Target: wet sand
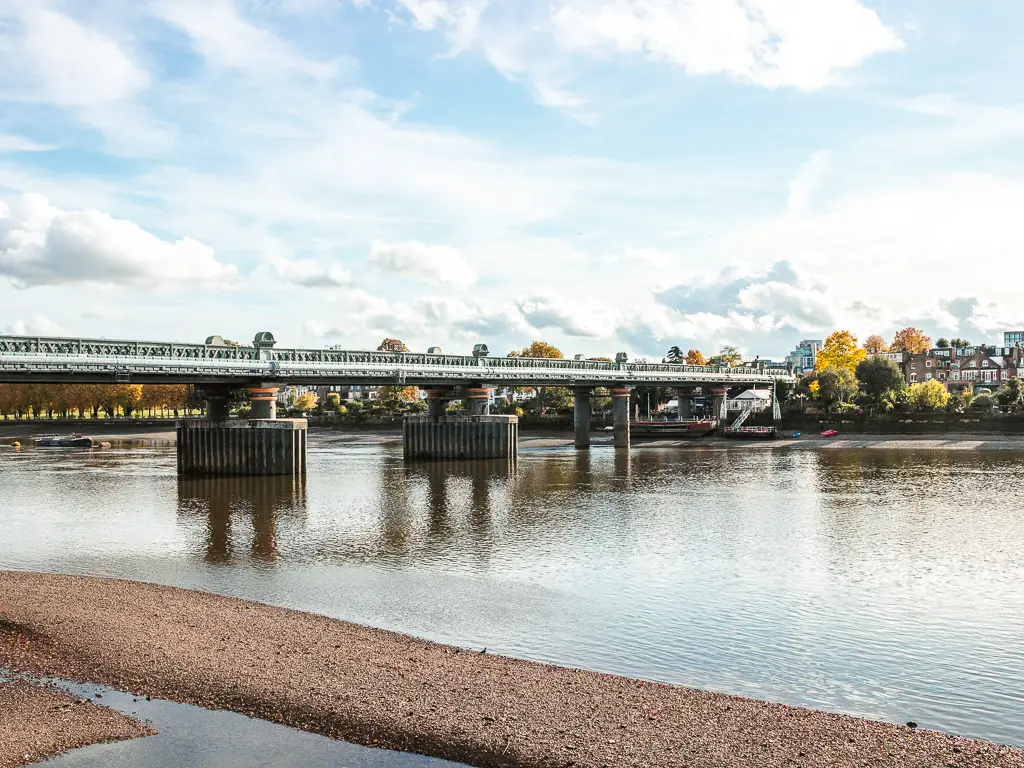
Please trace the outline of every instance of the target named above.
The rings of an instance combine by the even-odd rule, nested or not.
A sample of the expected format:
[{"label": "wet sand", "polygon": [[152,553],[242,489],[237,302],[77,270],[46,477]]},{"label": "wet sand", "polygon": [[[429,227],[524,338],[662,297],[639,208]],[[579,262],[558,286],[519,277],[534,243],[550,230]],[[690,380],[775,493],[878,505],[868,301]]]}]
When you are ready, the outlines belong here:
[{"label": "wet sand", "polygon": [[72,749],[105,742],[118,741],[152,735],[155,731],[143,724],[114,711],[77,698],[63,691],[18,680],[0,683],[0,768],[13,768],[34,763]]},{"label": "wet sand", "polygon": [[[0,572],[0,622],[0,666],[74,679],[207,707],[227,709],[361,744],[434,756],[481,766],[678,767],[703,768],[801,766],[1024,766],[1024,750],[857,718],[495,656],[312,615],[194,591],[108,579]],[[30,636],[30,642],[12,640],[12,625]]]}]

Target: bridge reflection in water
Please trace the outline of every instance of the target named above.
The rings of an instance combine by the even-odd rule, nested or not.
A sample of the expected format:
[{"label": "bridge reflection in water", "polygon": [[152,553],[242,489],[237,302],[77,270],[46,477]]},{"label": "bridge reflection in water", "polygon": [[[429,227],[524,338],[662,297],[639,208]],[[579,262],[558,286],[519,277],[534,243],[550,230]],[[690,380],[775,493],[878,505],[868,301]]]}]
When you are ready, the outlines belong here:
[{"label": "bridge reflection in water", "polygon": [[178,482],[178,514],[187,517],[206,517],[205,560],[212,564],[226,564],[238,559],[240,552],[236,539],[243,534],[251,539],[248,549],[253,562],[273,566],[278,560],[278,528],[283,523],[302,523],[306,514],[306,487],[304,475],[221,477],[182,479]]}]

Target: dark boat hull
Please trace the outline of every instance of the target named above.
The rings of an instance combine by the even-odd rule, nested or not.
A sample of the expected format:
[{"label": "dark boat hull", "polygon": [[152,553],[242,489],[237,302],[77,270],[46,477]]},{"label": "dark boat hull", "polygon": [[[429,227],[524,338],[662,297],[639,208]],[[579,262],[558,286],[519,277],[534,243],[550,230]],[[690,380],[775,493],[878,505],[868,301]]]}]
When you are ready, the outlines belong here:
[{"label": "dark boat hull", "polygon": [[71,448],[91,448],[95,445],[90,437],[45,437],[43,438],[36,438],[34,441],[35,446],[40,447]]},{"label": "dark boat hull", "polygon": [[713,420],[696,420],[694,421],[638,421],[630,423],[630,433],[632,438],[696,438],[712,433],[717,425]]}]

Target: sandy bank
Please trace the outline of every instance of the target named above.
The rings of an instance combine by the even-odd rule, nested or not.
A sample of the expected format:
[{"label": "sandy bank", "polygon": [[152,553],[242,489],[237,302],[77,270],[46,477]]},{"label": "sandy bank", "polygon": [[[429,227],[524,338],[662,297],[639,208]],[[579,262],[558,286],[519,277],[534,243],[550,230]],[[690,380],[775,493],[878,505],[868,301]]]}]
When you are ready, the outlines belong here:
[{"label": "sandy bank", "polygon": [[20,681],[0,682],[0,768],[12,768],[37,762],[65,751],[98,743],[116,741],[151,735],[155,732],[147,726],[112,710],[76,698],[65,692]]},{"label": "sandy bank", "polygon": [[204,593],[124,581],[0,571],[0,617],[34,636],[27,646],[0,635],[0,665],[92,682],[208,707],[228,709],[363,744],[435,756],[482,766],[665,766],[698,768],[802,766],[1024,766],[1024,750],[843,716],[476,653],[317,616]]}]

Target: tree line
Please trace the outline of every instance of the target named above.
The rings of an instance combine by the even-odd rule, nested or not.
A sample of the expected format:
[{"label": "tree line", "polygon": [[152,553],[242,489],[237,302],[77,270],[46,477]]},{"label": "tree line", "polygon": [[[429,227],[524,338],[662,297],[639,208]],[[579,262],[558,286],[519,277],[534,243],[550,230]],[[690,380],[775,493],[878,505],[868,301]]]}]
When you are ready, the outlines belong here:
[{"label": "tree line", "polygon": [[[903,352],[909,354],[922,354],[932,349],[932,340],[919,329],[908,327],[897,332],[890,344],[878,335],[870,335],[862,346],[850,331],[838,330],[829,335],[817,357],[814,371],[804,376],[796,389],[796,394],[818,401],[826,407],[848,410],[864,404],[882,412],[904,409],[961,411],[968,407],[987,408],[997,403],[1007,406],[1019,405],[1024,395],[1024,383],[1017,379],[1008,380],[994,393],[986,387],[952,394],[941,381],[934,379],[907,385],[903,371],[894,360],[881,355],[888,352]],[[940,348],[963,348],[971,346],[967,340],[956,338],[951,340],[939,339],[936,346]]]},{"label": "tree line", "polygon": [[183,384],[155,385],[121,384],[0,384],[0,418],[92,418],[143,415],[178,416],[188,408],[188,387]]}]

